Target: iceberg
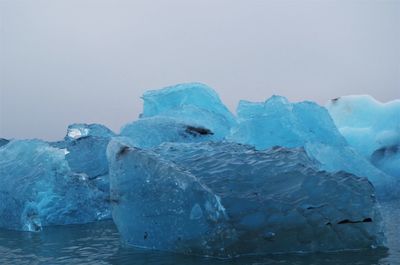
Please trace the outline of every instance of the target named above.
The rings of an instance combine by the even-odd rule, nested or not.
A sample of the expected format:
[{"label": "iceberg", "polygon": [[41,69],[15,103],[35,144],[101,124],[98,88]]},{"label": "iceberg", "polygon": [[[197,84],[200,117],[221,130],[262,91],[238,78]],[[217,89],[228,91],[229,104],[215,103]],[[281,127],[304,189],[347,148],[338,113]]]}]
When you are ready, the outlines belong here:
[{"label": "iceberg", "polygon": [[143,118],[125,125],[121,130],[120,135],[129,138],[132,144],[137,147],[145,148],[149,148],[157,146],[165,142],[190,142],[213,141],[217,141],[214,132],[207,128],[197,125],[193,125],[193,123],[184,123],[171,118],[160,117]]},{"label": "iceberg", "polygon": [[277,147],[259,151],[250,146],[234,143],[223,142],[215,143],[165,143],[151,149],[140,149],[131,145],[128,138],[113,138],[108,147],[107,154],[109,161],[112,210],[113,219],[124,241],[130,245],[189,254],[228,257],[246,254],[277,253],[288,252],[331,251],[377,247],[384,245],[381,220],[376,201],[373,187],[366,178],[361,178],[345,172],[330,173],[319,170],[318,163],[309,157],[303,148],[293,148]]},{"label": "iceberg", "polygon": [[110,215],[108,195],[100,190],[84,175],[73,172],[65,158],[65,150],[51,146],[50,144],[39,140],[12,140],[6,145],[0,148],[0,174],[2,181],[0,188],[0,227],[10,229],[30,231],[40,231],[43,226],[85,223],[103,219]]},{"label": "iceberg", "polygon": [[147,91],[142,97],[144,102],[142,118],[158,116],[173,118],[185,123],[196,125],[203,126],[211,130],[217,137],[222,138],[229,133],[230,129],[236,122],[235,118],[233,115],[222,102],[216,92],[206,85],[199,83],[187,83],[156,90]]},{"label": "iceberg", "polygon": [[367,159],[372,161],[373,164],[387,173],[400,179],[400,160],[394,161],[400,157],[397,146],[400,146],[400,100],[394,100],[386,103],[382,103],[367,95],[353,95],[342,97],[329,101],[326,106],[336,125],[341,133],[346,139],[348,143]]},{"label": "iceberg", "polygon": [[218,141],[222,140],[229,134],[232,127],[236,125],[236,119],[221,101],[216,92],[206,85],[198,83],[188,83],[164,88],[159,90],[152,90],[145,93],[142,98],[144,102],[143,111],[139,119],[122,127],[120,135],[132,139],[136,146],[145,148],[156,146],[164,142],[181,142]]},{"label": "iceberg", "polygon": [[[274,96],[264,102],[239,101],[236,117],[230,112],[211,88],[201,83],[187,83],[147,92],[143,95],[144,107],[139,119],[123,126],[118,135],[101,124],[71,124],[63,140],[55,142],[36,140],[0,140],[0,175],[3,182],[0,188],[0,227],[28,231],[40,231],[43,226],[86,223],[112,217],[124,241],[129,245],[181,253],[220,257],[224,258],[247,254],[334,251],[380,247],[386,245],[377,200],[398,196],[399,184],[395,177],[399,176],[399,164],[400,154],[398,102],[381,105],[372,104],[366,99],[343,98],[333,101],[326,108],[310,101],[291,103],[285,97]],[[359,132],[364,132],[369,136],[362,140]],[[366,108],[364,113],[359,109],[364,103]]]},{"label": "iceberg", "polygon": [[92,183],[92,185],[96,185],[98,189],[104,192],[104,196],[108,196],[109,192],[108,163],[106,155],[107,146],[111,138],[115,136],[115,133],[105,126],[98,124],[73,124],[68,126],[67,133],[63,141],[55,142],[50,144],[65,151],[65,157],[71,170],[75,173],[80,175],[84,178],[89,179]]},{"label": "iceberg", "polygon": [[395,194],[393,191],[387,192],[397,185],[394,179],[375,167],[348,144],[335,125],[326,108],[322,107],[315,103],[307,101],[296,103],[290,103],[286,98],[279,96],[274,96],[264,102],[260,103],[255,103],[244,101],[240,102],[237,110],[238,120],[238,125],[232,129],[232,134],[226,138],[230,141],[255,146],[256,149],[263,150],[274,146],[293,147],[303,147],[309,156],[313,158],[319,162],[321,168],[330,172],[345,171],[361,177],[367,177],[379,191],[380,197],[384,197]]}]

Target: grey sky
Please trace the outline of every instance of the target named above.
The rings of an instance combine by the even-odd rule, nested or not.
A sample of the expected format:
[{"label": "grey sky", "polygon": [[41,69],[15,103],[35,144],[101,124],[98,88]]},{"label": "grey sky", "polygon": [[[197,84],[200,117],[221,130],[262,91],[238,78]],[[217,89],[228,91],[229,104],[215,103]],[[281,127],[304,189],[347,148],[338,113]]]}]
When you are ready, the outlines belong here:
[{"label": "grey sky", "polygon": [[27,138],[60,139],[64,136],[67,125],[75,122],[102,123],[117,131],[124,123],[136,119],[142,108],[140,97],[144,91],[183,82],[196,81],[206,83],[215,89],[230,109],[234,110],[239,99],[262,101],[273,94],[283,95],[294,101],[309,99],[323,104],[331,98],[349,94],[370,94],[383,102],[400,97],[400,1],[323,1],[175,0],[147,1],[55,0],[0,0],[0,137],[13,138]]}]

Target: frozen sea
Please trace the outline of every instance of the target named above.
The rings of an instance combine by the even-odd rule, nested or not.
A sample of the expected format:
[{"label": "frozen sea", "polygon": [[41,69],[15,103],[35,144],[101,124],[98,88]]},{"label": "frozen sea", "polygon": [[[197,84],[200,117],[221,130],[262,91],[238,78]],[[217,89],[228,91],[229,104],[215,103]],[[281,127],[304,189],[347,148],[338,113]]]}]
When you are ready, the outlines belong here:
[{"label": "frozen sea", "polygon": [[124,264],[151,265],[156,264],[171,265],[224,264],[251,264],[255,265],[270,264],[297,264],[301,265],[320,264],[328,265],[333,264],[400,264],[400,230],[399,226],[400,214],[400,209],[398,202],[382,203],[382,213],[385,221],[388,244],[388,249],[378,249],[363,251],[352,251],[335,253],[276,255],[272,255],[252,257],[242,257],[234,259],[222,260],[208,258],[188,256],[162,252],[146,250],[122,246],[118,232],[112,221],[106,221],[90,224],[47,227],[40,233],[35,233],[0,230],[0,264]]}]

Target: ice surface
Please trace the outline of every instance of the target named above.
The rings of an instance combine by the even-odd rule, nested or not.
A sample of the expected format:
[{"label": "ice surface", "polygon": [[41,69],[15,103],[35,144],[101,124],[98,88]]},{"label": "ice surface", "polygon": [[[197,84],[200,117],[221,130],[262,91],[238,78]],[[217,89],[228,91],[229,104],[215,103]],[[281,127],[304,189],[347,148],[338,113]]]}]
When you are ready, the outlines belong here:
[{"label": "ice surface", "polygon": [[42,226],[78,223],[84,223],[103,219],[109,216],[109,206],[107,194],[99,190],[89,178],[85,175],[74,173],[69,166],[68,162],[65,158],[65,150],[50,146],[48,143],[38,140],[14,140],[0,148],[0,174],[2,181],[0,188],[0,227],[11,229],[31,231],[40,231]]},{"label": "ice surface", "polygon": [[384,147],[377,150],[372,154],[371,159],[372,163],[383,171],[388,174],[399,178],[400,180],[400,145],[394,145],[392,146]]},{"label": "ice surface", "polygon": [[[72,171],[81,174],[85,174],[92,179],[108,174],[108,163],[106,155],[106,149],[109,141],[115,134],[105,126],[97,124],[73,124],[68,127],[67,134],[64,141],[62,141],[51,143],[51,145],[59,148],[65,150],[65,156]],[[71,132],[81,132],[79,138],[76,133],[71,134]]]},{"label": "ice surface", "polygon": [[145,148],[153,147],[165,142],[188,142],[211,141],[216,141],[217,139],[214,133],[210,130],[204,127],[196,125],[190,125],[194,123],[184,123],[171,118],[161,117],[155,116],[157,117],[143,118],[126,125],[121,129],[120,135],[130,138],[133,145],[138,147]]},{"label": "ice surface", "polygon": [[[111,138],[116,135],[111,130],[104,126],[99,124],[73,124],[68,127],[67,134],[64,141],[61,141],[50,144],[65,151],[65,159],[66,159],[72,171],[77,174],[92,181],[91,183],[106,194],[103,196],[108,196],[109,192],[108,163],[106,155],[107,146]],[[71,131],[85,132],[78,137],[71,137]]]},{"label": "ice surface", "polygon": [[9,141],[9,140],[2,138],[0,138],[0,147],[6,145]]},{"label": "ice surface", "polygon": [[326,109],[312,102],[290,103],[286,98],[279,96],[272,96],[271,98],[262,103],[255,103],[244,101],[240,101],[237,110],[239,125],[233,129],[231,140],[236,142],[249,144],[261,149],[268,148],[274,146],[299,147],[309,142],[326,144],[338,146],[343,146],[346,142],[335,126]]},{"label": "ice surface", "polygon": [[[335,123],[350,145],[356,149],[361,154],[368,159],[374,159],[374,152],[382,153],[377,150],[393,150],[393,147],[400,145],[400,100],[396,100],[386,103],[382,103],[367,95],[352,95],[338,98],[330,101],[326,106]],[[394,160],[397,156],[390,155],[390,159],[386,163],[384,157],[380,156],[379,163],[375,161],[374,164],[386,172],[392,175],[400,178],[400,174],[395,173],[400,171],[400,160],[397,161],[397,167]]]},{"label": "ice surface", "polygon": [[103,125],[99,124],[91,124],[77,123],[75,124],[69,125],[67,131],[67,135],[65,136],[65,140],[71,140],[78,139],[82,137],[90,136],[101,137],[109,138],[116,135],[112,131]]},{"label": "ice surface", "polygon": [[318,170],[318,163],[309,158],[302,148],[287,149],[281,147],[258,151],[248,146],[232,143],[168,143],[149,150],[143,150],[130,146],[129,141],[119,138],[112,140],[108,148],[108,156],[110,164],[111,199],[113,207],[113,218],[124,240],[129,244],[142,247],[194,254],[227,257],[244,254],[307,251],[328,251],[374,247],[383,245],[383,235],[381,229],[381,219],[379,215],[372,185],[365,179],[343,172],[329,173]]},{"label": "ice surface", "polygon": [[202,126],[209,129],[214,133],[216,137],[223,138],[229,133],[230,129],[236,122],[234,117],[221,101],[217,93],[209,87],[200,83],[186,83],[164,88],[159,90],[154,90],[146,92],[143,96],[144,106],[141,118],[159,116],[173,118],[190,125],[196,126]]},{"label": "ice surface", "polygon": [[198,83],[187,83],[146,92],[143,96],[144,103],[143,112],[140,116],[140,119],[124,126],[121,130],[121,135],[131,138],[138,147],[152,147],[164,142],[219,141],[229,134],[230,130],[236,123],[235,118],[223,104],[216,93],[212,89],[205,85]]},{"label": "ice surface", "polygon": [[335,125],[327,110],[313,102],[308,102],[290,103],[286,98],[278,96],[274,96],[262,103],[254,103],[243,101],[240,102],[237,111],[239,121],[237,127],[233,129],[229,140],[235,142],[252,145],[261,150],[275,146],[294,147],[304,147],[307,153],[319,162],[322,169],[332,172],[343,170],[358,176],[366,177],[381,191],[379,195],[386,196],[393,193],[387,191],[393,187],[394,179],[376,168],[367,160],[350,147]]}]

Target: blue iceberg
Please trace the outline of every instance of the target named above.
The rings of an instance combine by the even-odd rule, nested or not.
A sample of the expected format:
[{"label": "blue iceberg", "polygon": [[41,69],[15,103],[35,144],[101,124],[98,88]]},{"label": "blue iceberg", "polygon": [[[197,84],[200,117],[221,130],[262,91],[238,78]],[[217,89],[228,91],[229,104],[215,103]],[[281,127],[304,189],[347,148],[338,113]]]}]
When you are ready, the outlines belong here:
[{"label": "blue iceberg", "polygon": [[121,130],[120,136],[123,136],[129,138],[132,144],[137,147],[145,148],[149,148],[157,146],[165,142],[192,142],[215,141],[217,140],[213,131],[200,125],[193,125],[193,123],[185,123],[171,118],[159,117],[155,117],[147,118],[143,118],[128,124],[124,126]]},{"label": "blue iceberg", "polygon": [[122,138],[114,138],[108,148],[113,219],[124,240],[131,245],[190,254],[224,257],[230,257],[244,254],[292,252],[331,251],[377,247],[384,244],[381,221],[372,185],[364,178],[360,178],[345,172],[330,173],[318,170],[318,163],[308,157],[303,148],[288,148],[280,147],[259,151],[249,146],[233,143],[165,143],[155,148],[144,150],[130,145],[129,140]]},{"label": "blue iceberg", "polygon": [[143,111],[140,118],[155,117],[166,117],[175,119],[181,122],[196,126],[202,126],[212,131],[216,137],[220,139],[224,138],[229,132],[231,128],[236,123],[236,119],[222,102],[216,92],[206,85],[199,83],[187,83],[165,88],[158,90],[147,91],[142,97],[144,102]]},{"label": "blue iceberg", "polygon": [[394,100],[386,103],[382,103],[367,95],[352,95],[338,98],[330,101],[326,106],[336,125],[349,144],[353,147],[362,155],[376,166],[388,174],[400,179],[400,155],[398,147],[400,144],[400,100]]},{"label": "blue iceberg", "polygon": [[2,180],[2,184],[0,188],[0,227],[17,230],[38,231],[44,226],[51,225],[58,225],[90,222],[103,219],[109,216],[109,201],[107,195],[96,187],[85,175],[74,173],[65,158],[67,150],[54,147],[44,141],[36,140],[14,140],[0,148],[0,173]]},{"label": "blue iceberg", "polygon": [[[358,108],[369,100],[339,99],[331,102],[327,109],[309,101],[290,103],[285,97],[275,96],[261,103],[240,101],[235,117],[210,87],[199,83],[188,83],[147,92],[143,95],[144,107],[140,118],[123,126],[118,135],[101,124],[71,124],[63,140],[55,142],[36,140],[0,140],[0,175],[3,183],[0,187],[0,227],[19,230],[40,231],[43,226],[85,223],[112,217],[123,239],[130,245],[189,254],[223,257],[232,257],[245,254],[332,251],[370,248],[384,246],[384,236],[377,200],[398,196],[399,184],[398,180],[400,152],[398,103],[376,106],[368,103],[364,113]],[[362,140],[359,133],[367,132],[368,137]],[[370,115],[373,123],[364,115]]]},{"label": "blue iceberg", "polygon": [[68,126],[67,133],[63,141],[55,142],[50,144],[55,147],[63,149],[66,153],[65,157],[72,172],[79,174],[83,177],[88,179],[101,190],[105,192],[105,196],[109,194],[108,165],[106,154],[106,149],[109,142],[116,134],[105,126],[98,124],[73,124]]},{"label": "blue iceberg", "polygon": [[143,112],[138,120],[123,126],[120,135],[125,136],[131,139],[135,146],[144,148],[153,147],[165,142],[191,142],[214,141],[221,141],[229,134],[232,127],[236,125],[236,119],[221,101],[217,94],[209,87],[203,84],[197,83],[187,83],[146,92],[142,97],[144,102]]},{"label": "blue iceberg", "polygon": [[383,197],[394,194],[392,188],[396,186],[396,181],[390,176],[378,169],[349,145],[336,127],[331,117],[326,109],[313,102],[308,102],[290,103],[286,98],[278,96],[274,96],[264,102],[260,103],[255,103],[243,101],[240,102],[237,110],[238,118],[238,125],[232,129],[232,133],[227,139],[234,142],[251,145],[261,150],[275,146],[292,147],[303,147],[309,156],[320,162],[320,168],[330,172],[345,171],[363,177],[367,177],[379,191],[379,195]]}]

